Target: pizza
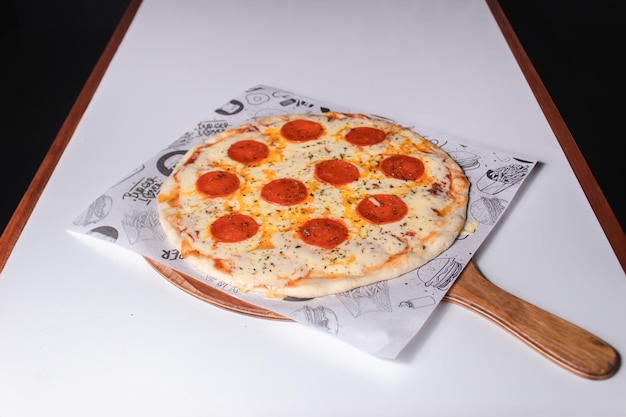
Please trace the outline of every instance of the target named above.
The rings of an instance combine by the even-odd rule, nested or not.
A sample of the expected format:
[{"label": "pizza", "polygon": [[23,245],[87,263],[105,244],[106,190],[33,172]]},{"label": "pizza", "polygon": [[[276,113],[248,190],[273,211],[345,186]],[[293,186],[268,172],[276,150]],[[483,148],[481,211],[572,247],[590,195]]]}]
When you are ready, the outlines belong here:
[{"label": "pizza", "polygon": [[168,239],[194,268],[207,275],[237,287],[243,292],[255,291],[271,298],[312,298],[338,293],[400,276],[430,261],[453,244],[465,224],[468,200],[469,182],[460,166],[443,150],[412,130],[387,119],[368,115],[329,112],[321,114],[294,114],[265,117],[227,130],[190,149],[179,161],[161,188],[158,198],[159,219]]}]

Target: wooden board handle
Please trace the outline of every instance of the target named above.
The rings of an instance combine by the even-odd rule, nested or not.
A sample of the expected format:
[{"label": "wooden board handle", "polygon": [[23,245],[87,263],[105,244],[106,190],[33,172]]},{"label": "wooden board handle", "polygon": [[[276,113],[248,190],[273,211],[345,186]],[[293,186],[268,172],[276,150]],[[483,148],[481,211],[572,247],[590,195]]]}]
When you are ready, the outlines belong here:
[{"label": "wooden board handle", "polygon": [[608,378],[615,374],[620,364],[620,357],[616,350],[607,343],[589,332],[573,324],[535,306],[505,291],[488,281],[478,270],[472,261],[470,262],[445,297],[446,300],[467,307],[496,323],[554,362],[577,375],[594,380],[600,380]]},{"label": "wooden board handle", "polygon": [[[609,378],[616,372],[620,362],[618,353],[607,343],[586,331],[512,295],[492,284],[481,274],[471,261],[445,296],[444,300],[464,306],[493,321],[556,363],[582,377],[597,380]],[[146,258],[149,264],[160,274],[175,285],[192,295],[217,306],[244,314],[273,319],[286,320],[290,319],[240,300],[164,265]]]}]

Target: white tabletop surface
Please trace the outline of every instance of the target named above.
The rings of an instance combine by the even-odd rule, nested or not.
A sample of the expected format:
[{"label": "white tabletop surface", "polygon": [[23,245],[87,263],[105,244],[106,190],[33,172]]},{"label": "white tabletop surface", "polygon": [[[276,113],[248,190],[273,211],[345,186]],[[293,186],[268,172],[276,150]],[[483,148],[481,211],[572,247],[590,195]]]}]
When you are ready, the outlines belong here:
[{"label": "white tabletop surface", "polygon": [[20,237],[0,277],[0,416],[370,416],[626,416],[626,374],[623,370],[603,381],[587,380],[557,366],[497,326],[462,307],[443,302],[397,360],[377,359],[329,336],[294,323],[255,318],[217,308],[189,295],[162,278],[139,256],[110,244],[68,234],[65,229],[82,209],[141,162],[176,139],[217,108],[253,85],[263,84],[443,131],[463,138],[533,156],[541,162],[500,224],[473,259],[484,274],[500,287],[596,334],[621,352],[626,352],[626,277],[488,7],[484,0],[290,1],[190,1],[144,0],[131,26]]}]

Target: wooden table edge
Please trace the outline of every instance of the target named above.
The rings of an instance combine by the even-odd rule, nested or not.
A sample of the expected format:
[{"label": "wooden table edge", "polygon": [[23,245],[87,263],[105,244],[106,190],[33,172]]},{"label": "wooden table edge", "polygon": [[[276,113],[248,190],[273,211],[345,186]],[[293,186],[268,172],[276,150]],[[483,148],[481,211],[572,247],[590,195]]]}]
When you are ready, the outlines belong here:
[{"label": "wooden table edge", "polygon": [[504,12],[498,0],[486,0],[489,7],[522,72],[560,145],[584,192],[623,270],[626,270],[626,236],[617,218],[565,122],[523,47]]},{"label": "wooden table edge", "polygon": [[131,0],[106,46],[89,76],[60,129],[17,207],[0,237],[0,273],[1,273],[20,235],[56,166],[96,91],[111,61],[123,39],[134,18],[142,0]]},{"label": "wooden table edge", "polygon": [[[623,269],[626,270],[626,237],[614,213],[569,130],[530,60],[497,0],[485,0],[511,50],[572,168],[599,222]],[[142,0],[131,0],[104,50],[86,82],[29,186],[0,237],[0,273],[1,273],[20,235],[60,158],[98,87],[110,63],[140,7]]]}]

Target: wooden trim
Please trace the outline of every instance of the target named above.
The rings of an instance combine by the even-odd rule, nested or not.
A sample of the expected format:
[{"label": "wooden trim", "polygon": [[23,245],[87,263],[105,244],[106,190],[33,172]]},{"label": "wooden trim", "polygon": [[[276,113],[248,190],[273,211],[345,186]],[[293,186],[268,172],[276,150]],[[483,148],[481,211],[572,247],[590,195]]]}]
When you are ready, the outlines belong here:
[{"label": "wooden trim", "polygon": [[570,164],[601,226],[623,269],[626,270],[626,235],[580,150],[570,131],[525,51],[510,23],[497,0],[486,0],[488,5],[529,85]]},{"label": "wooden trim", "polygon": [[102,79],[110,63],[133,20],[142,0],[131,0],[115,30],[70,111],[36,173],[0,238],[0,272],[2,271],[24,227],[54,170]]}]

